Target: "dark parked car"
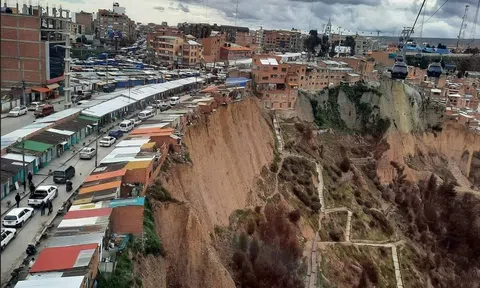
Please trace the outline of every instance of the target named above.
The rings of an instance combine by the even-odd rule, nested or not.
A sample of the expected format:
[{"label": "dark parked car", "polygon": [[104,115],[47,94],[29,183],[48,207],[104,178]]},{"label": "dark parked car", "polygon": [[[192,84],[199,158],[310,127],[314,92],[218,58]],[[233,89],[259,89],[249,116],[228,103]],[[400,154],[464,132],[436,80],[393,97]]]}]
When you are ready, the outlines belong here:
[{"label": "dark parked car", "polygon": [[113,130],[109,132],[108,136],[115,137],[117,139],[118,139],[123,136],[123,131],[119,130]]},{"label": "dark parked car", "polygon": [[72,166],[62,166],[54,171],[53,174],[53,179],[55,183],[66,183],[68,179],[69,180],[75,176],[75,168]]},{"label": "dark parked car", "polygon": [[115,91],[115,87],[116,88],[114,84],[107,84],[103,86],[103,92],[108,93]]}]

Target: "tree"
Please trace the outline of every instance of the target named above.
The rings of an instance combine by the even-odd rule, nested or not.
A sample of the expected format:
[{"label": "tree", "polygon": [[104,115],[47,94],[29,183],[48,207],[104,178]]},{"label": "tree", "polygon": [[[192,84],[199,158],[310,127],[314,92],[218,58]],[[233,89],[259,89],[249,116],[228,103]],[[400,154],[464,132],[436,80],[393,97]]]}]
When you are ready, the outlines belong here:
[{"label": "tree", "polygon": [[239,238],[239,248],[244,252],[246,252],[248,247],[248,236],[243,232],[242,232]]},{"label": "tree", "polygon": [[356,45],[355,40],[353,37],[354,36],[348,36],[345,38],[344,45],[345,46],[350,47],[350,56],[356,55],[355,54],[355,49]]},{"label": "tree", "polygon": [[317,30],[310,30],[309,35],[305,40],[304,43],[304,45],[308,52],[312,54],[315,53],[315,48],[321,44],[322,40],[322,39],[318,37],[318,33]]},{"label": "tree", "polygon": [[259,243],[257,239],[253,239],[250,244],[249,250],[249,254],[251,262],[254,263],[258,255],[260,248],[260,247]]},{"label": "tree", "polygon": [[338,40],[334,42],[333,41],[329,54],[330,57],[334,57],[336,55],[335,48],[335,47],[339,45],[339,41]]}]

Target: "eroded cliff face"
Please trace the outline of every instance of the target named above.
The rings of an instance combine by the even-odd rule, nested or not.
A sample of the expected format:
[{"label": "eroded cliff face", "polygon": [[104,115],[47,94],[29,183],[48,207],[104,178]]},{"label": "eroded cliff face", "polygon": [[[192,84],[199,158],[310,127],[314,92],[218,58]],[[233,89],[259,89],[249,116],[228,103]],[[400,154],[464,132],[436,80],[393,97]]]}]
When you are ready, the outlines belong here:
[{"label": "eroded cliff face", "polygon": [[[385,137],[390,147],[382,156],[379,160],[377,172],[382,182],[390,182],[393,178],[395,172],[389,161],[395,161],[402,164],[407,164],[406,161],[409,157],[428,157],[430,161],[425,161],[427,165],[433,165],[439,161],[438,157],[442,157],[448,161],[453,161],[463,174],[475,182],[476,181],[479,168],[477,155],[480,150],[480,135],[471,132],[463,126],[456,124],[446,124],[442,131],[434,134],[429,132],[403,133],[396,131],[390,131]],[[426,173],[412,169],[405,165],[405,170],[410,179],[423,179]],[[444,168],[452,170],[449,166]],[[439,167],[443,163],[437,163]],[[445,162],[445,166],[449,165]]]},{"label": "eroded cliff face", "polygon": [[267,120],[263,115],[256,99],[248,98],[240,102],[221,107],[195,125],[188,128],[183,140],[187,147],[192,163],[175,165],[160,177],[162,184],[179,203],[160,204],[155,207],[157,230],[160,235],[167,253],[166,259],[147,259],[143,265],[148,265],[149,261],[163,262],[158,265],[162,280],[167,282],[161,285],[153,278],[144,279],[143,284],[148,287],[236,287],[231,276],[222,264],[212,244],[212,237],[215,225],[228,226],[230,215],[237,209],[242,209],[263,203],[255,191],[255,184],[262,167],[269,164],[273,160],[274,141],[273,134]]}]

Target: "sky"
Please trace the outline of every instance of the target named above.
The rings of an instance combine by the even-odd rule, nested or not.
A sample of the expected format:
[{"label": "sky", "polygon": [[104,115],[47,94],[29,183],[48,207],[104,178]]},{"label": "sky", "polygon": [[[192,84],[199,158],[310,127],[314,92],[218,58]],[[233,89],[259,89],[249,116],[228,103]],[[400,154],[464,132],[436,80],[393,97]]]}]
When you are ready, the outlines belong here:
[{"label": "sky", "polygon": [[[126,7],[126,14],[135,21],[145,23],[152,22],[160,24],[164,20],[170,25],[176,25],[182,22],[219,24],[245,26],[255,30],[261,27],[265,29],[289,29],[293,28],[308,31],[312,28],[322,32],[325,24],[331,19],[334,33],[340,31],[344,34],[376,35],[378,30],[382,31],[379,35],[398,36],[404,26],[412,26],[423,0],[136,0],[134,1],[119,1],[120,6]],[[414,37],[419,37],[421,32],[422,37],[451,38],[457,38],[466,4],[470,5],[467,17],[467,26],[465,34],[466,39],[472,39],[473,25],[475,13],[479,0],[450,0],[432,17],[435,12],[446,0],[427,0],[423,29],[421,29],[422,14],[416,27]],[[95,12],[99,9],[111,9],[113,1],[107,0],[42,0],[38,2],[43,6],[61,5],[65,9],[70,9],[73,13],[82,10],[88,12]],[[480,34],[480,26],[476,31],[475,38]],[[14,0],[8,0],[9,4],[15,4]]]}]

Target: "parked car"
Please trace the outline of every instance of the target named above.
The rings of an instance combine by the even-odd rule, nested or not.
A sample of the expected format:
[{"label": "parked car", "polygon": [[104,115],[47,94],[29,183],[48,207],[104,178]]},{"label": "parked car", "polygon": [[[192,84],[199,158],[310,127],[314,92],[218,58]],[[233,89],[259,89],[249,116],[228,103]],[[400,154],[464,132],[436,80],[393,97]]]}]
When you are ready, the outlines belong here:
[{"label": "parked car", "polygon": [[15,208],[8,212],[6,216],[4,218],[2,222],[3,227],[22,227],[27,220],[33,216],[34,209],[30,207],[21,207],[19,208]]},{"label": "parked car", "polygon": [[173,106],[174,106],[179,103],[180,97],[174,96],[175,97],[171,97],[170,100],[170,105]]},{"label": "parked car", "polygon": [[154,111],[155,109],[155,107],[153,106],[148,106],[144,109],[150,111]]},{"label": "parked car", "polygon": [[162,112],[170,109],[171,107],[171,106],[167,104],[163,104],[159,106],[160,111],[162,111]]},{"label": "parked car", "polygon": [[82,149],[79,154],[80,159],[91,159],[95,156],[97,152],[95,148],[91,147],[86,147]]},{"label": "parked car", "polygon": [[39,102],[31,102],[28,108],[29,111],[33,111],[37,110],[37,108],[43,103]]},{"label": "parked car", "polygon": [[142,122],[142,120],[138,118],[137,118],[128,119],[134,123],[134,126],[137,126],[141,124]]},{"label": "parked car", "polygon": [[103,147],[109,147],[115,143],[116,142],[116,138],[112,136],[105,136],[99,141],[99,145]]},{"label": "parked car", "polygon": [[119,124],[120,131],[121,130],[123,132],[128,132],[133,129],[134,125],[135,124],[131,121],[129,120],[125,120],[123,121]]},{"label": "parked car", "polygon": [[92,98],[92,93],[89,91],[78,91],[77,94],[79,96],[80,100],[88,100]]},{"label": "parked car", "polygon": [[46,185],[44,186],[40,186],[36,188],[33,194],[29,197],[28,201],[28,205],[34,207],[39,206],[43,203],[47,203],[45,202],[49,199],[51,201],[58,196],[58,187],[56,186],[50,185]]},{"label": "parked car", "polygon": [[115,87],[116,88],[114,84],[105,84],[103,87],[103,92],[108,93],[115,91]]},{"label": "parked car", "polygon": [[36,118],[40,117],[44,117],[49,115],[53,113],[54,113],[54,106],[50,104],[42,104],[44,105],[40,105],[34,112],[34,114]]},{"label": "parked car", "polygon": [[3,251],[9,242],[15,238],[16,236],[16,229],[12,228],[1,228],[1,250]]},{"label": "parked car", "polygon": [[19,116],[28,114],[27,113],[27,107],[25,106],[18,106],[9,111],[8,116],[18,117]]},{"label": "parked car", "polygon": [[123,131],[119,130],[113,130],[109,132],[108,136],[111,136],[117,139],[121,138],[123,135]]},{"label": "parked car", "polygon": [[141,119],[143,121],[154,116],[153,111],[151,110],[145,110],[141,111],[138,115],[139,119]]},{"label": "parked car", "polygon": [[66,183],[68,179],[69,180],[75,176],[75,169],[74,167],[69,165],[70,166],[63,166],[57,169],[53,172],[53,179],[54,183]]}]

